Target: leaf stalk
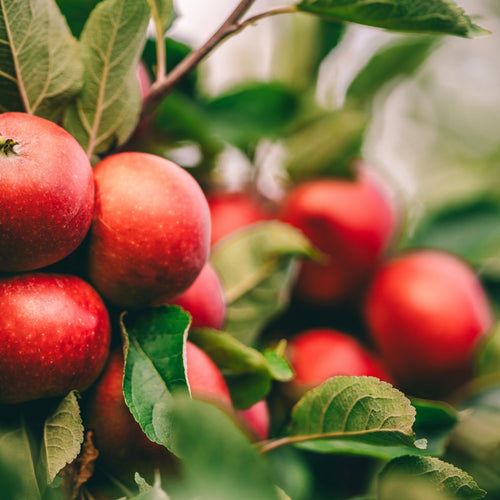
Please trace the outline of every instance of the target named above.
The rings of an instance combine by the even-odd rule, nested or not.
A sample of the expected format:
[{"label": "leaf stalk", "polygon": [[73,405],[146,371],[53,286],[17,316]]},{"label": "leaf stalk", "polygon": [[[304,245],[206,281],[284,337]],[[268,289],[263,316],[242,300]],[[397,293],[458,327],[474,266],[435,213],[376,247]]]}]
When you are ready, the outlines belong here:
[{"label": "leaf stalk", "polygon": [[280,14],[298,12],[297,6],[287,6],[274,9],[264,12],[240,21],[251,6],[255,0],[242,0],[238,5],[217,30],[203,45],[186,56],[169,74],[162,77],[160,75],[151,87],[150,92],[144,100],[141,112],[141,120],[151,114],[154,109],[170,94],[181,79],[189,73],[215,48],[222,42],[232,35],[237,33],[246,27],[254,24],[261,19]]}]

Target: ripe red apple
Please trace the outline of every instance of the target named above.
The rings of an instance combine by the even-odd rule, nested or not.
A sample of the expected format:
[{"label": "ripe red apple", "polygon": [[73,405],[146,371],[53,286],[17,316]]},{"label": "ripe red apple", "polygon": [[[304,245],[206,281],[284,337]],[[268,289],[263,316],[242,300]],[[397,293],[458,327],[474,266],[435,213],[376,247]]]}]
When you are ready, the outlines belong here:
[{"label": "ripe red apple", "polygon": [[247,409],[243,410],[237,410],[237,416],[244,428],[246,429],[253,439],[261,440],[265,440],[269,438],[270,420],[269,408],[266,400],[262,399]]},{"label": "ripe red apple", "polygon": [[303,261],[296,285],[297,295],[308,302],[320,305],[325,305],[348,300],[357,293],[385,252],[395,232],[396,218],[393,203],[372,177],[363,172],[354,180],[332,179],[318,179],[305,182],[292,188],[282,201],[280,219],[300,229],[324,255],[324,262]]},{"label": "ripe red apple", "polygon": [[[150,473],[154,467],[166,472],[175,467],[175,460],[165,447],[149,440],[133,417],[124,400],[122,387],[123,379],[123,354],[120,347],[112,352],[104,372],[84,401],[84,424],[94,430],[94,442],[100,453],[98,460],[112,471],[127,475],[136,471]],[[214,402],[228,409],[232,410],[232,404],[227,386],[221,373],[211,359],[199,348],[188,341],[186,345],[186,359],[187,375],[193,397]]]},{"label": "ripe red apple", "polygon": [[225,293],[220,278],[212,265],[207,261],[202,270],[190,287],[182,294],[171,302],[180,306],[191,314],[192,319],[191,328],[209,328],[221,330],[224,324],[226,312],[226,304]]},{"label": "ripe red apple", "polygon": [[89,233],[88,268],[90,280],[104,297],[117,306],[136,307],[152,304],[158,299],[169,300],[181,294],[191,285],[202,269],[208,257],[210,233],[210,216],[206,199],[199,185],[187,171],[165,158],[145,153],[123,152],[106,157],[94,169],[96,185],[96,203],[92,225]]},{"label": "ripe red apple", "polygon": [[84,238],[90,226],[94,204],[94,182],[91,165],[83,149],[71,135],[58,125],[48,120],[21,112],[7,112],[0,115],[0,272],[28,271],[47,266],[64,258],[77,248]]},{"label": "ripe red apple", "polygon": [[486,294],[473,269],[457,256],[443,251],[428,249],[418,249],[393,258],[384,263],[375,275],[367,296],[365,314],[368,328],[386,363],[400,384],[413,390],[434,395],[452,389],[465,380],[469,373],[473,353],[477,345],[493,324],[493,314]]},{"label": "ripe red apple", "polygon": [[109,353],[111,332],[108,313],[100,297],[88,283],[74,276],[36,272],[0,278],[0,359],[0,403],[16,403],[45,398],[65,395],[72,390],[84,391],[94,382],[102,370]]},{"label": "ripe red apple", "polygon": [[348,376],[372,376],[390,382],[390,377],[379,359],[365,347],[355,338],[345,333],[329,328],[314,328],[298,333],[289,340],[288,347],[288,355],[290,363],[295,373],[295,378],[291,381],[291,385],[295,392],[299,394],[322,383],[331,377],[343,375]]},{"label": "ripe red apple", "polygon": [[207,198],[210,210],[211,222],[212,229],[211,242],[212,246],[226,236],[241,228],[254,223],[269,219],[270,215],[266,209],[251,196],[243,191],[228,192],[222,191],[215,191],[208,194]]}]

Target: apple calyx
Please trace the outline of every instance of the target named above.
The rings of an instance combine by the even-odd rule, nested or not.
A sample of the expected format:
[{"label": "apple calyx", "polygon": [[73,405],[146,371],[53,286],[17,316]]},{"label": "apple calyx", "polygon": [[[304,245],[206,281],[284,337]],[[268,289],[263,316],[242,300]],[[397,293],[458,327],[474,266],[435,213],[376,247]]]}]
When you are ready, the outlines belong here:
[{"label": "apple calyx", "polygon": [[6,157],[14,155],[18,156],[17,155],[17,153],[14,148],[18,143],[12,139],[7,139],[2,136],[0,136],[0,154],[6,156]]}]

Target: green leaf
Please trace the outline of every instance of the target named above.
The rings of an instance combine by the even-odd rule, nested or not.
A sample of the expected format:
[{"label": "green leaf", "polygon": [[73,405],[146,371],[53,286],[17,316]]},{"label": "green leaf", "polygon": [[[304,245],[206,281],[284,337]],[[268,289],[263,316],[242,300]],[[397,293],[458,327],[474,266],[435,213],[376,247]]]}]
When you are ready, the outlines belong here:
[{"label": "green leaf", "polygon": [[0,112],[11,111],[23,111],[58,122],[65,108],[81,89],[83,78],[83,67],[80,60],[77,42],[72,36],[64,17],[53,0],[3,0],[0,4],[0,40],[2,64],[0,70]]},{"label": "green leaf", "polygon": [[65,128],[78,140],[89,156],[105,152],[124,143],[136,127],[140,113],[141,99],[136,71],[139,58],[144,44],[150,13],[146,0],[103,0],[92,12],[81,34],[80,42],[85,78],[83,90],[76,102],[69,107],[64,124]]},{"label": "green leaf", "polygon": [[414,446],[415,438],[412,428],[415,418],[415,409],[404,395],[389,384],[373,377],[354,377],[341,376],[331,378],[319,386],[307,392],[293,408],[289,436],[296,442],[316,440],[333,439],[360,441],[365,444],[388,446],[401,445]]},{"label": "green leaf", "polygon": [[320,454],[331,454],[351,456],[367,457],[387,461],[403,455],[413,455],[424,456],[428,455],[427,450],[416,447],[384,445],[361,442],[352,440],[330,439],[306,441],[297,445],[301,449]]},{"label": "green leaf", "polygon": [[469,261],[474,267],[481,269],[482,276],[498,279],[500,275],[500,261],[498,257],[500,250],[500,236],[498,229],[500,222],[500,205],[494,200],[489,200],[483,198],[471,201],[465,204],[461,203],[456,206],[450,206],[427,213],[425,218],[420,221],[416,231],[408,235],[406,241],[402,242],[400,246],[409,247],[433,247],[449,251],[457,254]]},{"label": "green leaf", "polygon": [[428,36],[410,36],[398,38],[381,47],[356,76],[352,81],[346,93],[346,99],[355,105],[366,109],[370,105],[378,91],[390,81],[410,76],[417,70],[436,46],[440,38]]},{"label": "green leaf", "polygon": [[175,12],[173,2],[173,0],[147,0],[151,10],[154,23],[157,28],[157,32],[164,35],[167,30],[175,18]]},{"label": "green leaf", "polygon": [[236,499],[247,500],[278,500],[279,496],[271,480],[268,468],[264,457],[260,456],[231,418],[216,406],[200,401],[177,398],[173,412],[175,427],[175,447],[181,459],[182,476],[187,494],[185,498],[203,498],[203,500],[232,500]]},{"label": "green leaf", "polygon": [[22,478],[22,488],[25,492],[27,496],[19,498],[34,500],[41,500],[43,491],[47,485],[39,484],[36,472],[36,441],[32,442],[31,432],[30,427],[25,416],[13,409],[14,415],[10,416],[7,423],[5,417],[5,410],[2,416],[2,424],[0,428],[0,444],[1,456],[11,464]]},{"label": "green leaf", "polygon": [[189,338],[209,355],[222,372],[229,387],[233,403],[236,408],[248,408],[258,401],[264,398],[270,392],[272,380],[289,380],[289,373],[285,374],[285,378],[280,377],[280,372],[276,373],[265,357],[256,349],[246,346],[230,335],[222,332],[206,329],[190,330]]},{"label": "green leaf", "polygon": [[432,496],[431,499],[435,498],[456,499],[460,498],[473,499],[480,499],[484,497],[486,492],[479,488],[477,484],[469,474],[453,465],[434,457],[405,456],[396,458],[387,464],[379,475],[379,500],[389,500],[395,497],[389,493],[392,478],[406,482],[407,491],[427,485],[432,486],[432,490],[427,490],[435,494],[443,493],[445,497]]},{"label": "green leaf", "polygon": [[169,496],[166,493],[161,487],[161,478],[157,472],[155,472],[154,484],[152,486],[147,483],[137,472],[134,479],[139,487],[139,495],[133,497],[129,500],[169,500]]},{"label": "green leaf", "polygon": [[417,2],[413,0],[303,0],[296,6],[300,10],[329,18],[397,31],[446,34],[469,37],[485,34],[485,30],[474,24],[461,8],[449,0],[421,0]]},{"label": "green leaf", "polygon": [[349,177],[353,175],[352,168],[353,160],[359,156],[364,134],[368,121],[367,115],[360,111],[344,109],[337,111],[319,115],[297,124],[293,131],[284,140],[284,145],[288,153],[285,168],[292,181],[297,182],[311,178],[316,178],[322,176],[337,176]]},{"label": "green leaf", "polygon": [[80,451],[84,436],[84,430],[80,413],[80,409],[75,392],[72,392],[62,400],[56,408],[46,419],[44,424],[42,445],[39,464],[40,469],[44,472],[46,484],[51,484],[56,478],[56,476],[65,465],[73,461],[78,455]]},{"label": "green leaf", "polygon": [[227,305],[226,331],[245,344],[253,344],[266,324],[286,307],[289,302],[289,295],[295,274],[297,258],[314,255],[314,250],[302,233],[288,225],[277,221],[267,221],[248,226],[214,247],[211,257],[211,261],[221,278],[226,295]]},{"label": "green leaf", "polygon": [[261,138],[277,138],[281,136],[298,109],[298,97],[283,85],[275,82],[269,83],[252,83],[218,96],[214,99],[206,103],[206,111],[210,118],[212,130],[222,139],[244,150],[254,146]]},{"label": "green leaf", "polygon": [[75,37],[79,37],[86,21],[94,8],[101,0],[56,0],[60,10],[66,18],[70,28]]},{"label": "green leaf", "polygon": [[417,439],[424,439],[427,444],[425,451],[427,455],[442,456],[445,452],[449,437],[458,421],[457,411],[451,406],[444,402],[411,398],[411,403],[416,409],[416,418],[413,428]]},{"label": "green leaf", "polygon": [[123,313],[121,324],[124,337],[125,360],[123,386],[125,401],[134,417],[150,440],[164,445],[171,451],[172,430],[171,425],[171,409],[174,393],[189,394],[184,358],[184,348],[190,321],[190,315],[177,306],[161,306],[134,312]]},{"label": "green leaf", "polygon": [[477,376],[481,377],[488,376],[500,377],[500,324],[498,321],[494,328],[487,337],[484,342],[481,343],[478,351],[475,370]]},{"label": "green leaf", "polygon": [[294,376],[293,370],[285,356],[286,341],[282,340],[274,348],[267,348],[262,352],[268,364],[273,375],[276,380],[285,381],[291,380]]}]

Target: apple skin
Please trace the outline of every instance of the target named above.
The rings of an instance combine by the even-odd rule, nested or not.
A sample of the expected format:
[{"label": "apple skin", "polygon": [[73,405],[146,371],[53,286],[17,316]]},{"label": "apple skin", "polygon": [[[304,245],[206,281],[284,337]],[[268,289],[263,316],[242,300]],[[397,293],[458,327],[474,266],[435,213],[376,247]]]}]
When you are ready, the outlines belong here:
[{"label": "apple skin", "polygon": [[86,282],[75,276],[34,272],[14,276],[0,278],[0,335],[2,339],[0,346],[0,402],[9,404],[65,395],[72,390],[84,391],[94,382],[102,370],[109,354],[111,334],[108,312],[97,292]]},{"label": "apple skin", "polygon": [[226,192],[224,191],[214,191],[206,195],[210,210],[212,231],[211,238],[211,246],[215,245],[219,241],[235,231],[248,225],[258,222],[270,219],[271,217],[270,213],[249,194],[243,191]]},{"label": "apple skin", "polygon": [[[19,112],[0,113],[0,231],[0,272],[10,272],[29,271],[50,265],[64,258],[79,246],[87,233],[91,222],[94,204],[94,180],[91,165],[83,149],[71,135],[55,123],[39,117]],[[2,139],[16,142],[12,148],[2,148]]]},{"label": "apple skin", "polygon": [[201,271],[208,258],[210,235],[210,215],[205,195],[196,181],[187,171],[167,159],[147,153],[123,152],[106,157],[94,169],[96,185],[96,201],[93,220],[89,234],[88,257],[89,280],[110,303],[123,307],[139,307],[149,305],[160,299],[169,300],[181,294],[190,286]]},{"label": "apple skin", "polygon": [[325,256],[322,262],[304,261],[301,266],[295,289],[297,296],[304,301],[318,305],[327,305],[349,301],[356,296],[387,249],[395,232],[396,222],[396,211],[392,201],[371,176],[361,173],[355,180],[331,179],[317,179],[304,182],[292,188],[282,200],[279,218],[302,231]]},{"label": "apple skin", "polygon": [[[162,445],[150,441],[132,415],[124,400],[122,387],[124,363],[122,348],[116,348],[112,352],[104,372],[92,389],[86,395],[83,405],[83,417],[85,426],[94,430],[94,442],[99,451],[98,461],[115,473],[132,481],[134,471],[146,474],[157,468],[167,475],[177,468],[175,457]],[[193,397],[210,401],[232,411],[232,404],[228,388],[220,371],[209,357],[195,345],[186,341],[186,359],[187,375]]]},{"label": "apple skin", "polygon": [[392,258],[381,265],[374,277],[366,297],[365,310],[366,323],[373,340],[398,383],[410,391],[420,395],[441,395],[453,389],[466,380],[470,373],[472,357],[479,341],[486,335],[495,320],[488,298],[472,268],[464,261],[454,254],[432,249],[416,249]]},{"label": "apple skin", "polygon": [[226,313],[226,304],[225,293],[220,279],[214,267],[208,261],[200,273],[190,287],[182,294],[171,302],[177,305],[189,312],[192,318],[191,328],[209,328],[218,330],[222,329],[225,321]]},{"label": "apple skin", "polygon": [[247,409],[241,410],[237,410],[237,416],[244,428],[250,435],[253,440],[265,440],[269,438],[270,418],[269,408],[266,400],[262,399]]},{"label": "apple skin", "polygon": [[289,361],[295,373],[295,377],[290,383],[292,390],[297,396],[335,376],[373,376],[385,381],[391,382],[391,378],[380,360],[355,338],[343,332],[330,328],[312,328],[296,334],[289,340],[287,350]]}]

